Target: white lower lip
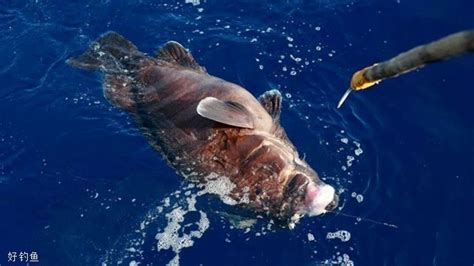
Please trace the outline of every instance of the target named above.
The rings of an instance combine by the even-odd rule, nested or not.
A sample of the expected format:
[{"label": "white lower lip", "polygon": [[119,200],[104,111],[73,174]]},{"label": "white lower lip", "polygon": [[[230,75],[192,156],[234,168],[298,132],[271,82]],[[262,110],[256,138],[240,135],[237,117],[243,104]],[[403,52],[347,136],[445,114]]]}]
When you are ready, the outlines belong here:
[{"label": "white lower lip", "polygon": [[314,216],[322,214],[327,212],[326,207],[331,203],[334,198],[335,193],[335,189],[331,186],[327,185],[321,185],[323,186],[318,186],[316,187],[317,191],[317,193],[310,205],[309,208],[308,213],[310,216]]}]

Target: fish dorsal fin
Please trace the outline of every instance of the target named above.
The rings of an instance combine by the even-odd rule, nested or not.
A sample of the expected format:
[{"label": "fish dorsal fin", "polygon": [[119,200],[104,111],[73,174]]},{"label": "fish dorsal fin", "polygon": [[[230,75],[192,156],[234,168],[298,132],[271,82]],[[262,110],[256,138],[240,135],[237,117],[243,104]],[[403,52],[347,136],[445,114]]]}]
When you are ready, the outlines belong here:
[{"label": "fish dorsal fin", "polygon": [[242,105],[236,102],[230,101],[222,101],[213,97],[206,97],[200,101],[196,109],[197,113],[201,116],[208,119],[221,123],[237,127],[253,129],[254,125],[251,113]]},{"label": "fish dorsal fin", "polygon": [[182,45],[175,41],[169,41],[158,50],[156,54],[157,58],[167,62],[189,68],[201,73],[207,73],[204,67],[202,67],[196,62],[191,53],[186,50]]},{"label": "fish dorsal fin", "polygon": [[273,119],[275,121],[279,121],[282,105],[282,97],[281,93],[277,90],[276,89],[272,89],[272,90],[267,91],[258,98],[259,101],[264,108],[270,115]]}]

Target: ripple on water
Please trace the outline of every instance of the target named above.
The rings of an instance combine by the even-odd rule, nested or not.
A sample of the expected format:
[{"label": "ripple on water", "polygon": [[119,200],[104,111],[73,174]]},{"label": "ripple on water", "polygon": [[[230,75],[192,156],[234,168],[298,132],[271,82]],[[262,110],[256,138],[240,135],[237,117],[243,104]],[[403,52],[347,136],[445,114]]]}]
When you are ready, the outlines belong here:
[{"label": "ripple on water", "polygon": [[105,264],[117,262],[117,253],[121,254],[118,260],[121,261],[129,260],[137,262],[143,260],[143,252],[147,247],[144,246],[146,235],[151,233],[151,228],[157,228],[159,232],[155,234],[156,244],[156,252],[168,251],[172,251],[174,254],[173,258],[167,262],[170,265],[179,265],[181,250],[194,246],[194,242],[203,236],[210,226],[210,221],[205,211],[197,209],[196,203],[198,198],[204,195],[211,194],[218,195],[224,203],[233,205],[236,202],[230,200],[229,193],[235,185],[230,182],[228,178],[215,175],[211,175],[207,178],[211,181],[204,186],[197,186],[192,183],[180,188],[171,194],[171,196],[163,199],[160,204],[148,212],[146,216],[137,225],[133,235],[132,233],[123,240],[128,244],[124,246],[123,250],[117,247],[112,248],[108,253],[104,259]]}]

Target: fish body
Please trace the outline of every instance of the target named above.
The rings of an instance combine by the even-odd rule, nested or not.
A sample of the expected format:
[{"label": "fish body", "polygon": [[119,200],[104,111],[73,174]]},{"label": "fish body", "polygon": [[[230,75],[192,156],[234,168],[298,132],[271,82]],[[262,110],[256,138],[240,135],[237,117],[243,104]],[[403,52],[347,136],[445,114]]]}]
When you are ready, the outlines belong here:
[{"label": "fish body", "polygon": [[114,105],[130,113],[150,143],[180,175],[191,181],[206,185],[215,183],[216,179],[227,177],[232,187],[226,196],[235,204],[286,223],[293,223],[295,218],[306,214],[319,215],[336,207],[338,198],[333,188],[321,181],[317,173],[303,160],[299,156],[295,147],[288,138],[280,123],[282,96],[277,90],[267,91],[257,99],[245,89],[238,85],[208,74],[204,67],[200,66],[186,49],[178,43],[173,41],[166,43],[157,53],[157,57],[151,57],[139,51],[133,44],[117,33],[109,32],[96,39],[84,54],[68,60],[69,65],[88,70],[100,70],[105,73],[103,89],[105,97]]}]

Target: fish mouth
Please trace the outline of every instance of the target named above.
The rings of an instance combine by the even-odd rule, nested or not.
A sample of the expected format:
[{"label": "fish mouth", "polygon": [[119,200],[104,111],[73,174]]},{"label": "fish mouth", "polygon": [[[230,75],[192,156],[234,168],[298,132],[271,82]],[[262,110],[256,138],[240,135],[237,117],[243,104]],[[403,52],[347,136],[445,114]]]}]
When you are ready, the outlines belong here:
[{"label": "fish mouth", "polygon": [[335,190],[332,186],[325,184],[317,185],[312,182],[307,185],[305,200],[305,210],[309,216],[317,216],[333,210],[337,207],[339,198],[335,192]]}]

